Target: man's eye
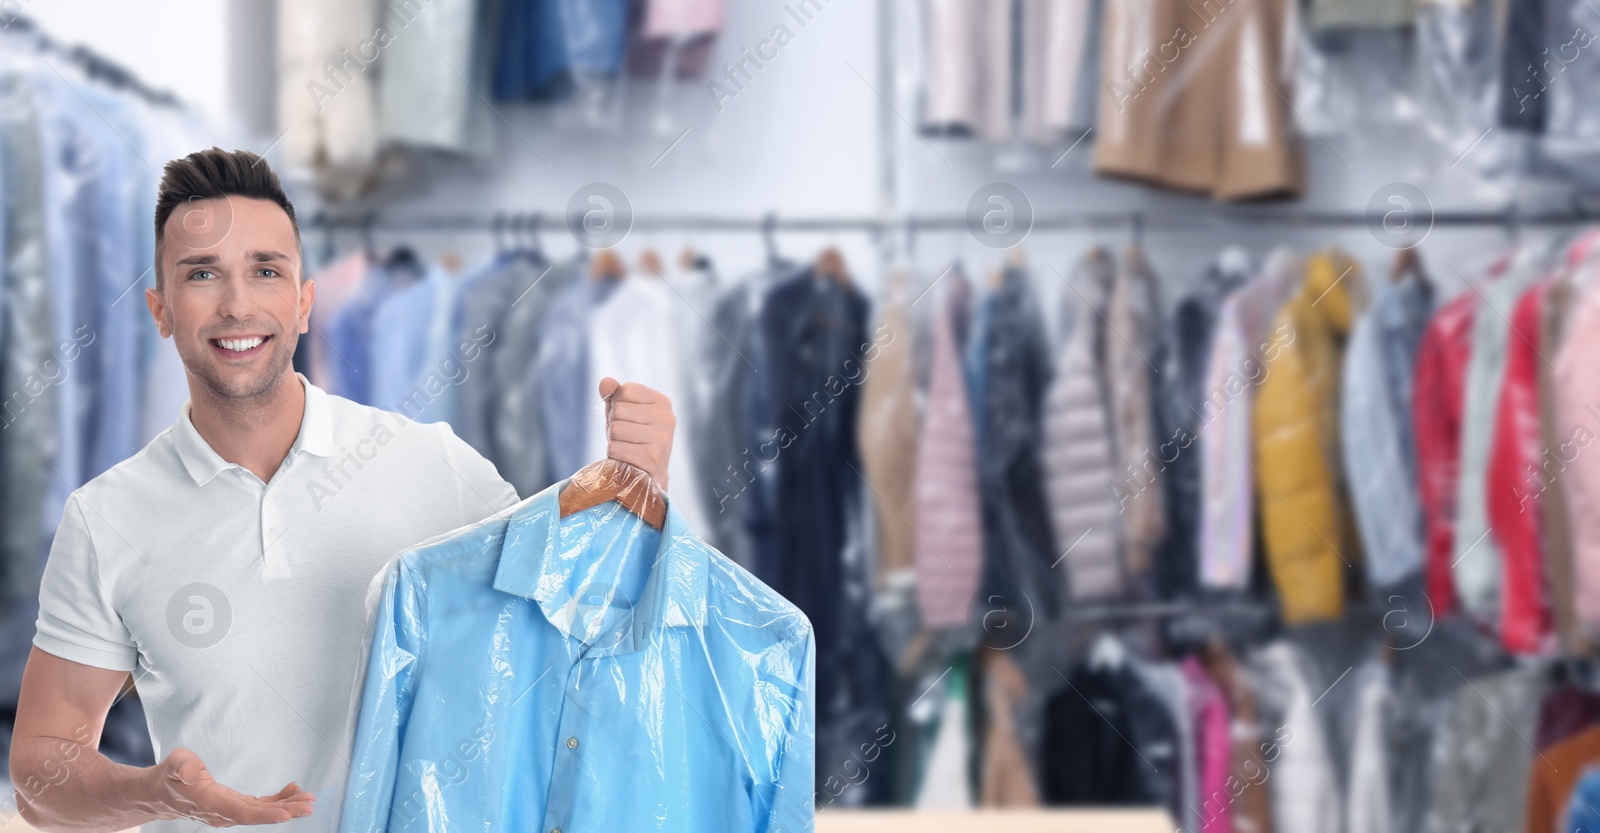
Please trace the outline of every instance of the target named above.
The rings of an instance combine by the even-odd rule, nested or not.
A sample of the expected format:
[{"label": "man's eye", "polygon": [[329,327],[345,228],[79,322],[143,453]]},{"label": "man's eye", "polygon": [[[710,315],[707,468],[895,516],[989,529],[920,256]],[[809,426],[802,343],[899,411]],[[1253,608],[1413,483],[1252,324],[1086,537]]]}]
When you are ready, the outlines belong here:
[{"label": "man's eye", "polygon": [[214,273],[210,270],[198,270],[191,274],[190,279],[207,279],[214,276]]},{"label": "man's eye", "polygon": [[263,277],[275,277],[279,275],[277,270],[270,268],[264,268],[258,271]]}]

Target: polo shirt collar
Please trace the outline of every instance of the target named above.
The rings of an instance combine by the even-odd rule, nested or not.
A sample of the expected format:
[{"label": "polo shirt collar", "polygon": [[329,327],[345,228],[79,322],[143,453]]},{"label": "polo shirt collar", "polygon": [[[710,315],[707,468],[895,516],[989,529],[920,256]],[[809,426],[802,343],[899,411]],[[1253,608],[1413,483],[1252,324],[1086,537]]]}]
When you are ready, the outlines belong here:
[{"label": "polo shirt collar", "polygon": [[[223,471],[236,466],[221,457],[198,432],[191,420],[192,400],[185,402],[173,430],[177,452],[186,470],[198,486],[203,486]],[[331,409],[326,392],[311,383],[304,375],[297,372],[295,376],[303,384],[306,395],[305,407],[299,432],[289,454],[303,451],[317,456],[328,457],[333,455],[333,437]]]},{"label": "polo shirt collar", "polygon": [[[708,555],[672,501],[668,500],[665,526],[660,535],[657,556],[633,615],[631,637],[605,653],[627,653],[646,646],[652,633],[668,627],[702,627],[706,619]],[[556,613],[551,608],[555,590],[546,579],[558,572],[553,566],[561,550],[560,491],[568,484],[565,480],[528,499],[509,519],[493,584],[496,590],[536,601],[548,620]]]}]

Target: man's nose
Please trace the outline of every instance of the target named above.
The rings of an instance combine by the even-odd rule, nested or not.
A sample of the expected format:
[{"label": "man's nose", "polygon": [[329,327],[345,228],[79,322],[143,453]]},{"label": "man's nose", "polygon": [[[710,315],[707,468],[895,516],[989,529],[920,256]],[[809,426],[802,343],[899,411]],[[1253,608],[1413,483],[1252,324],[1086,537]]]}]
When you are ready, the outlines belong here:
[{"label": "man's nose", "polygon": [[240,318],[249,318],[256,310],[256,302],[246,281],[242,278],[231,277],[223,280],[222,294],[218,312],[225,317]]}]

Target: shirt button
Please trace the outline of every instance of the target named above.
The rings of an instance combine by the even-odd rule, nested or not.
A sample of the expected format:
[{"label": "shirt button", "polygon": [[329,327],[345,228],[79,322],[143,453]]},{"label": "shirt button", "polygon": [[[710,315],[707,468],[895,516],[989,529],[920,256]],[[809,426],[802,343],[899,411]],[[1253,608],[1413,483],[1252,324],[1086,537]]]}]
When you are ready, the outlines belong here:
[{"label": "shirt button", "polygon": [[570,749],[575,749],[578,745],[578,740],[574,737],[569,737],[566,742],[566,746]]},{"label": "shirt button", "polygon": [[559,828],[553,828],[550,833],[562,833],[561,829]]}]

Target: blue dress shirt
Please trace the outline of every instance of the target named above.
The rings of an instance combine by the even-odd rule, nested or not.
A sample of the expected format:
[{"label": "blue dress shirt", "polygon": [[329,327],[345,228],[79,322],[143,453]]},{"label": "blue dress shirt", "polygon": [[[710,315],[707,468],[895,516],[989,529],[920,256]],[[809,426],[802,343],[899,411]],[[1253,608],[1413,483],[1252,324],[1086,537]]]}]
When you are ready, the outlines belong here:
[{"label": "blue dress shirt", "polygon": [[1566,810],[1565,825],[1559,829],[1575,833],[1590,833],[1600,830],[1600,804],[1600,769],[1591,765],[1587,768],[1573,791]]},{"label": "blue dress shirt", "polygon": [[421,280],[393,292],[378,305],[372,319],[371,394],[374,406],[403,414],[419,422],[449,421],[449,394],[454,386],[445,379],[454,317],[452,281],[440,268],[427,266]]},{"label": "blue dress shirt", "polygon": [[387,571],[376,616],[340,831],[516,830],[573,833],[624,831],[811,831],[814,775],[814,650],[810,624],[800,611],[699,539],[669,503],[665,530],[657,532],[613,501],[560,519],[559,491],[564,481],[486,520],[408,550]]},{"label": "blue dress shirt", "polygon": [[[390,270],[379,264],[372,264],[352,298],[336,312],[326,326],[326,337],[338,361],[329,361],[331,392],[360,403],[393,410],[397,403],[380,400],[381,387],[376,380],[375,357],[377,335],[377,318],[379,311],[392,296],[416,284],[419,278],[407,269]],[[420,345],[422,339],[420,334],[413,334]]]}]

